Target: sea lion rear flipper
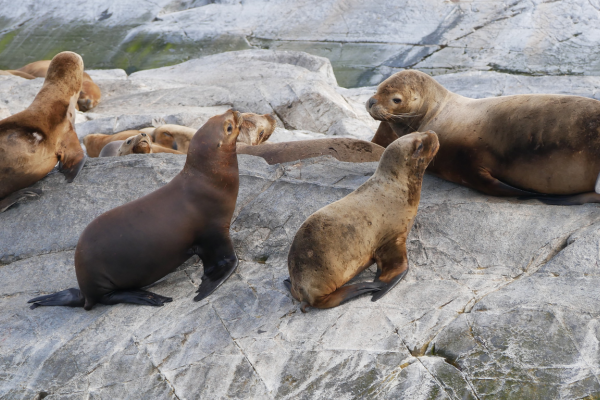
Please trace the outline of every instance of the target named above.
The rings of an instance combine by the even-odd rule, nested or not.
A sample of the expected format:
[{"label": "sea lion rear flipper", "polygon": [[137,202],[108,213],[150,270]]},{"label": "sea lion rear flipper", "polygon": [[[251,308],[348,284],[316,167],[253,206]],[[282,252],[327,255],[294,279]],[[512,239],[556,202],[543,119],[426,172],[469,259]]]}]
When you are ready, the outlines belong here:
[{"label": "sea lion rear flipper", "polygon": [[392,279],[388,284],[379,291],[373,295],[371,301],[375,302],[381,298],[388,292],[393,288],[407,275],[409,268],[407,267],[405,271],[400,274]]},{"label": "sea lion rear flipper", "polygon": [[172,298],[159,295],[145,290],[138,289],[136,290],[116,290],[106,294],[100,299],[99,303],[107,305],[113,305],[122,303],[143,305],[156,306],[162,306],[166,303],[171,302]]},{"label": "sea lion rear flipper", "polygon": [[12,193],[0,201],[0,213],[6,211],[7,209],[21,200],[31,197],[31,198],[40,196],[43,190],[39,189],[25,188],[27,189],[22,189],[16,192]]},{"label": "sea lion rear flipper", "polygon": [[68,183],[71,183],[79,173],[83,167],[88,157],[84,155],[82,159],[78,162],[70,167],[66,168],[62,163],[62,161],[59,165],[59,170],[65,177]]},{"label": "sea lion rear flipper", "polygon": [[[236,269],[238,265],[238,258],[237,257],[223,261],[223,265],[220,265],[215,268],[210,268],[205,266],[205,273],[200,286],[197,291],[198,295],[194,297],[194,301],[199,301],[207,297],[219,287],[222,283],[226,281],[229,277]],[[210,272],[206,272],[208,269]]]},{"label": "sea lion rear flipper", "polygon": [[597,177],[597,179],[595,183],[595,192],[599,194],[600,194],[600,173]]},{"label": "sea lion rear flipper", "polygon": [[[314,301],[310,306],[318,308],[330,308],[335,307],[342,303],[366,293],[381,291],[386,285],[386,283],[380,282],[364,282],[356,284],[339,287],[338,289],[328,295],[323,296]],[[306,309],[305,304],[301,308]]]},{"label": "sea lion rear flipper", "polygon": [[521,200],[529,200],[533,199],[538,200],[543,203],[549,205],[564,205],[562,206],[580,205],[588,203],[600,203],[600,194],[593,192],[589,192],[580,194],[560,196],[561,195],[549,195],[527,196],[523,196],[518,198]]},{"label": "sea lion rear flipper", "polygon": [[80,307],[84,307],[85,300],[79,289],[74,288],[70,288],[53,294],[41,296],[35,298],[28,301],[28,303],[33,303],[30,307],[30,309],[34,309],[41,306],[59,306]]}]

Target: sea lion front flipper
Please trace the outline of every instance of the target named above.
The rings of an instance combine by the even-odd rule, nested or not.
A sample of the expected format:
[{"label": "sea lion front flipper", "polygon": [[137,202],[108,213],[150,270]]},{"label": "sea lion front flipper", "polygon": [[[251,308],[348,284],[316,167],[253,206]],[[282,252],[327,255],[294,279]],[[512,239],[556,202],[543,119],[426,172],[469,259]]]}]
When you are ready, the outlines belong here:
[{"label": "sea lion front flipper", "polygon": [[407,266],[406,270],[394,278],[384,287],[379,291],[373,295],[371,301],[375,302],[381,298],[388,292],[393,288],[407,275],[409,269]]},{"label": "sea lion front flipper", "polygon": [[528,200],[533,199],[538,200],[543,203],[547,205],[564,205],[562,206],[580,205],[590,203],[600,203],[600,194],[593,192],[584,193],[573,195],[566,195],[562,196],[558,195],[530,196],[519,197],[520,200]]},{"label": "sea lion front flipper", "polygon": [[107,305],[113,305],[123,303],[154,306],[163,306],[165,303],[172,302],[172,298],[159,295],[145,290],[138,289],[136,290],[117,290],[104,295],[100,300],[99,303]]},{"label": "sea lion front flipper", "polygon": [[40,189],[25,188],[10,194],[6,197],[0,201],[0,213],[6,211],[7,209],[21,200],[28,198],[38,197],[42,194],[42,190]]},{"label": "sea lion front flipper", "polygon": [[79,289],[74,288],[70,288],[53,294],[41,296],[31,299],[26,303],[33,303],[30,307],[32,310],[38,307],[43,306],[59,306],[80,307],[84,307],[85,300]]},{"label": "sea lion front flipper", "polygon": [[198,295],[194,297],[194,301],[199,301],[207,297],[219,287],[224,282],[231,276],[238,266],[238,259],[236,255],[233,259],[228,259],[221,261],[217,267],[212,268],[205,266],[205,272],[200,286],[197,291]]},{"label": "sea lion front flipper", "polygon": [[491,175],[491,173],[486,169],[480,166],[478,177],[479,181],[477,185],[469,185],[473,188],[479,189],[486,194],[494,196],[514,197],[521,196],[532,196],[539,195],[539,193],[532,192],[520,189],[503,182]]},{"label": "sea lion front flipper", "polygon": [[85,154],[82,159],[78,162],[70,167],[65,167],[62,162],[59,165],[59,171],[65,176],[67,183],[71,183],[79,173],[83,167],[87,159]]}]

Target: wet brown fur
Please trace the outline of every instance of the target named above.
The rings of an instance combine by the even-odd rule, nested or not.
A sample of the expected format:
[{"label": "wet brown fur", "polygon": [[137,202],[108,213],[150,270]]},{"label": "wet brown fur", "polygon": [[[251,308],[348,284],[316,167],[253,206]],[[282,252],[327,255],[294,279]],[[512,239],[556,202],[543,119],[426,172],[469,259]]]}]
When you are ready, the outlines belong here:
[{"label": "wet brown fur", "polygon": [[438,149],[438,141],[434,132],[411,134],[395,141],[384,152],[376,172],[370,179],[349,195],[315,212],[302,224],[293,241],[288,257],[288,265],[291,283],[291,293],[296,299],[313,307],[322,308],[335,307],[345,300],[353,285],[344,286],[348,281],[375,262],[381,271],[379,281],[387,283],[407,269],[406,239],[411,228],[418,208],[424,171]]},{"label": "wet brown fur", "polygon": [[344,138],[333,138],[329,139],[319,139],[267,144],[260,146],[247,146],[238,144],[238,154],[248,154],[258,156],[263,158],[270,164],[275,164],[306,159],[316,157],[327,155],[332,156],[341,161],[348,162],[373,162],[379,160],[385,149],[376,144],[356,139]]},{"label": "wet brown fur", "polygon": [[[558,195],[564,195],[593,192],[596,179],[600,171],[600,101],[577,96],[541,94],[505,96],[473,100],[450,92],[428,75],[417,71],[409,70],[397,73],[380,84],[376,94],[371,98],[376,102],[371,106],[367,101],[367,108],[374,118],[382,121],[373,141],[385,147],[395,138],[414,131],[434,130],[439,135],[440,149],[427,171],[453,182],[467,186],[490,195],[503,196],[527,195],[531,192]],[[400,104],[393,103],[394,97],[402,99]]]},{"label": "wet brown fur", "polygon": [[[231,110],[222,115],[212,117],[198,132],[192,140],[183,170],[165,186],[141,198],[106,212],[90,223],[81,235],[75,251],[75,267],[79,286],[85,300],[85,309],[89,310],[114,290],[128,290],[147,286],[171,272],[194,254],[199,254],[204,264],[205,274],[219,251],[235,255],[229,235],[229,228],[236,202],[239,185],[239,178],[235,144],[241,122],[241,116]],[[231,132],[226,131],[229,126],[233,127]]]},{"label": "wet brown fur", "polygon": [[42,87],[32,103],[27,109],[0,121],[0,199],[16,191],[29,186],[46,176],[59,161],[66,168],[74,167],[85,158],[74,129],[75,105],[81,87],[83,68],[83,62],[80,56],[71,52],[63,52],[54,57],[47,76]]}]

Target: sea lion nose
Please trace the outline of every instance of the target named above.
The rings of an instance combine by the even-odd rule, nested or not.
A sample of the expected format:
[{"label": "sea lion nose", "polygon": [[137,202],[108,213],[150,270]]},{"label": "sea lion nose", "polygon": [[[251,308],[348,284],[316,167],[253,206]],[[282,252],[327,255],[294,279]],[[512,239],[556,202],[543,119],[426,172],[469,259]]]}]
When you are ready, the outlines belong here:
[{"label": "sea lion nose", "polygon": [[371,97],[368,101],[368,102],[369,109],[372,108],[372,106],[376,104],[377,100],[375,98]]},{"label": "sea lion nose", "polygon": [[148,136],[145,134],[147,133],[145,133],[140,134],[144,137]]}]

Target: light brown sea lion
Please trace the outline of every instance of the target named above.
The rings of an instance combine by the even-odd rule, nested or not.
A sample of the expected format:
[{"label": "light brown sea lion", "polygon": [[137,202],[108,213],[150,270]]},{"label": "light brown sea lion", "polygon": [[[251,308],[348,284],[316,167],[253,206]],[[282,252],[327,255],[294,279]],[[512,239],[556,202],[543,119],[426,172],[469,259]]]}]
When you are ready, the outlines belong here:
[{"label": "light brown sea lion", "polygon": [[[302,225],[295,236],[288,255],[289,280],[284,281],[294,298],[302,302],[302,312],[308,305],[318,308],[336,307],[342,302],[365,293],[376,292],[371,301],[376,301],[397,284],[408,272],[406,241],[418,208],[424,171],[439,147],[437,136],[431,131],[423,133],[417,132],[403,137],[390,144],[383,154],[375,174],[366,182],[349,195],[313,213]],[[375,262],[379,270],[375,281],[344,286],[348,281]]]},{"label": "light brown sea lion", "polygon": [[340,161],[361,163],[364,162],[375,162],[379,160],[385,149],[377,144],[356,139],[344,138],[333,138],[329,139],[319,139],[267,144],[260,146],[250,146],[238,144],[238,154],[246,154],[258,156],[263,158],[270,164],[275,164],[311,158],[326,155],[331,155]]},{"label": "light brown sea lion", "polygon": [[0,70],[0,75],[8,75],[19,76],[19,77],[31,80],[37,78],[25,72],[16,70]]},{"label": "light brown sea lion", "polygon": [[589,202],[600,202],[600,140],[600,101],[584,97],[545,94],[505,96],[473,100],[450,92],[428,75],[418,71],[409,70],[397,73],[380,84],[376,94],[367,101],[367,109],[374,118],[383,121],[373,140],[384,146],[396,137],[415,131],[433,130],[439,135],[441,149],[427,170],[447,180],[496,196],[526,196],[535,197],[548,204],[581,204]]},{"label": "light brown sea lion", "polygon": [[60,162],[59,170],[64,174],[68,182],[72,182],[82,168],[85,161],[85,155],[80,145],[74,128],[75,106],[81,85],[83,68],[83,62],[80,56],[71,52],[61,52],[53,59],[42,87],[30,106],[25,110],[0,121],[0,200],[0,211],[3,211],[22,198],[39,195],[41,191],[26,188],[44,177]]},{"label": "light brown sea lion", "polygon": [[103,148],[109,143],[115,141],[125,140],[131,137],[139,135],[141,132],[138,130],[128,130],[120,132],[111,135],[103,134],[89,134],[83,138],[83,144],[85,145],[87,154],[90,157],[98,157]]},{"label": "light brown sea lion", "polygon": [[262,115],[251,113],[243,113],[244,122],[242,129],[238,138],[238,142],[244,143],[248,145],[255,146],[267,141],[274,131],[276,127],[276,120],[271,115],[267,114]]},{"label": "light brown sea lion", "polygon": [[191,143],[183,170],[166,185],[148,195],[104,213],[90,223],[81,235],[75,251],[75,266],[79,287],[29,300],[33,308],[40,306],[60,306],[83,307],[88,311],[97,303],[110,305],[124,303],[160,306],[172,299],[140,289],[166,276],[196,253],[202,261],[205,270],[195,301],[205,298],[230,276],[239,264],[228,232],[234,211],[239,187],[239,177],[235,143],[243,120],[240,114],[231,110],[222,115],[212,117],[197,133]]},{"label": "light brown sea lion", "polygon": [[[82,86],[77,104],[80,111],[87,111],[96,106],[100,102],[101,96],[101,90],[93,81],[91,77],[85,72],[83,72],[83,79]],[[43,60],[41,61],[36,61],[18,69],[17,71],[24,72],[34,77],[45,77],[50,64],[50,60]]]},{"label": "light brown sea lion", "polygon": [[104,146],[98,157],[105,157],[122,156],[130,154],[147,154],[152,153],[152,146],[153,144],[151,138],[145,133],[140,133],[139,135],[131,137],[126,140],[122,140],[111,142]]},{"label": "light brown sea lion", "polygon": [[[268,114],[260,115],[252,113],[243,113],[242,116],[244,120],[238,140],[238,143],[242,143],[254,146],[265,142],[272,134],[276,126],[276,120]],[[183,126],[170,124],[165,124],[159,126],[154,129],[152,135],[155,142],[163,147],[172,148],[180,151],[186,153],[191,139],[197,130]]]},{"label": "light brown sea lion", "polygon": [[126,140],[120,140],[107,143],[100,153],[98,157],[123,156],[130,154],[143,154],[160,153],[183,154],[184,153],[171,149],[163,147],[152,142],[150,136],[145,133],[140,133],[139,135],[131,137]]}]

